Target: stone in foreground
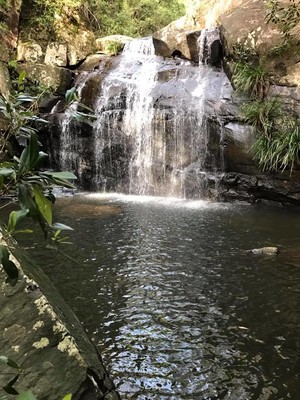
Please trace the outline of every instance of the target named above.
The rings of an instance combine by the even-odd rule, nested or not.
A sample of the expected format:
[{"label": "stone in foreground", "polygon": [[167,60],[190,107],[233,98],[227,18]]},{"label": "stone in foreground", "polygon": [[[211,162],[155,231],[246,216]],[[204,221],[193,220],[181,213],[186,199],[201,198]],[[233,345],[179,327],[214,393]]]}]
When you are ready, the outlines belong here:
[{"label": "stone in foreground", "polygon": [[[1,287],[0,306],[0,332],[1,354],[15,361],[22,369],[22,373],[14,387],[20,392],[30,389],[39,400],[61,400],[68,392],[73,394],[72,400],[116,400],[120,399],[102,363],[101,357],[86,335],[78,320],[69,308],[48,279],[38,267],[32,264],[28,257],[17,250],[18,254],[14,260],[20,270],[20,278],[16,286],[12,287],[5,283],[6,275],[0,267],[0,283]],[[1,365],[0,387],[7,385],[9,380],[17,374],[11,367]]]}]

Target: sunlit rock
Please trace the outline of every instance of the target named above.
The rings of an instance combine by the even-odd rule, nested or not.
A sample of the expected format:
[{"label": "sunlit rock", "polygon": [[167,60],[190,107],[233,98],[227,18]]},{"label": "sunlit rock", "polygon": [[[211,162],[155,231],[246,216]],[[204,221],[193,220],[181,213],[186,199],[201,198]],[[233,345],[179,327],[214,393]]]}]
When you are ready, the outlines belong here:
[{"label": "sunlit rock", "polygon": [[4,63],[0,62],[0,92],[3,96],[8,97],[10,89],[9,82],[10,84],[10,79],[9,72],[7,67]]},{"label": "sunlit rock", "polygon": [[258,248],[250,250],[251,253],[258,255],[275,255],[279,254],[279,248],[277,247],[261,247],[263,248]]},{"label": "sunlit rock", "polygon": [[39,63],[43,62],[44,54],[42,50],[42,48],[38,43],[30,42],[25,42],[19,41],[17,49],[17,61],[20,62],[28,62]]},{"label": "sunlit rock", "polygon": [[61,68],[56,66],[50,65],[31,63],[26,63],[21,65],[21,70],[25,71],[26,75],[30,80],[34,82],[38,81],[42,85],[46,86],[59,93],[64,94],[67,89],[70,85],[72,78],[72,73],[67,69]]},{"label": "sunlit rock", "polygon": [[46,50],[44,63],[47,65],[62,66],[67,66],[68,62],[68,49],[67,45],[59,43],[60,42],[53,42],[48,45]]}]

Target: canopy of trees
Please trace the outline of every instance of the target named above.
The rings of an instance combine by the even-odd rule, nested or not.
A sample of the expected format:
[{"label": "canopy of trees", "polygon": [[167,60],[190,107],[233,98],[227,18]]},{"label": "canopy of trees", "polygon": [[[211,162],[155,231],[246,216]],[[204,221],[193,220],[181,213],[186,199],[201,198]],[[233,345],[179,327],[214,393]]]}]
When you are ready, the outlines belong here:
[{"label": "canopy of trees", "polygon": [[71,14],[74,11],[85,19],[98,36],[102,36],[114,34],[121,34],[135,37],[146,36],[165,26],[174,20],[184,15],[185,11],[183,0],[82,0],[23,0],[23,13],[26,19],[30,20],[37,30],[49,30],[57,17],[63,13]]}]

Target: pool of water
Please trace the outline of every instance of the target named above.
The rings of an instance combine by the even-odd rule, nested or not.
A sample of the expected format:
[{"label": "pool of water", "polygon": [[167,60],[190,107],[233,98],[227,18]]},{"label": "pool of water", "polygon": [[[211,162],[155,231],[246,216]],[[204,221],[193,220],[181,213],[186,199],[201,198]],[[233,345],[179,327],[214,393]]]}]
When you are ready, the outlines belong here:
[{"label": "pool of water", "polygon": [[[245,400],[300,399],[300,215],[299,210],[241,205],[231,205],[158,198],[86,195],[60,199],[56,205],[56,218],[74,227],[71,237],[73,244],[62,249],[68,256],[52,254],[35,246],[32,252],[77,315],[102,355],[105,363],[123,399],[153,400],[211,399]],[[251,254],[248,250],[269,245],[279,246],[281,251],[278,256],[259,256]]]}]

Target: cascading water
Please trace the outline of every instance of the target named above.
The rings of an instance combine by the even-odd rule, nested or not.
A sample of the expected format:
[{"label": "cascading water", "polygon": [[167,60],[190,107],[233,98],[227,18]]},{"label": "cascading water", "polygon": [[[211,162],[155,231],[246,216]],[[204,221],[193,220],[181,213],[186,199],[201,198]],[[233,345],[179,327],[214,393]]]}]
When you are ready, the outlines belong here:
[{"label": "cascading water", "polygon": [[[96,104],[96,110],[97,120],[94,131],[95,147],[97,155],[96,160],[96,182],[102,183],[104,180],[106,186],[106,176],[102,173],[107,167],[102,166],[108,161],[112,164],[116,158],[114,152],[131,147],[132,151],[128,161],[128,176],[129,192],[144,194],[148,192],[152,182],[151,170],[152,144],[153,99],[151,93],[156,82],[155,78],[160,65],[154,53],[154,48],[151,38],[139,40],[134,40],[128,43],[123,52],[122,60],[116,69],[108,75],[102,85],[102,90]],[[121,141],[122,146],[116,147],[118,128],[124,138]],[[109,160],[105,160],[105,149],[109,149]],[[125,109],[120,113],[119,108],[125,100]],[[118,88],[123,87],[126,82],[125,91],[118,91]],[[118,176],[122,176],[124,171],[120,170]],[[122,122],[118,121],[121,116]]]},{"label": "cascading water", "polygon": [[[71,126],[74,114],[78,109],[78,101],[74,101],[66,110],[63,117],[60,121],[61,129],[60,143],[59,154],[59,160],[60,166],[62,170],[76,171],[80,173],[81,158],[80,155],[82,151],[80,147],[80,143],[74,135],[74,132],[71,128]],[[85,72],[80,74],[75,84],[76,92],[79,99],[81,94],[81,93],[87,81],[91,78],[91,74]],[[55,114],[55,107],[53,111]],[[91,73],[95,75],[95,72]]]},{"label": "cascading water", "polygon": [[[199,198],[204,196],[207,183],[207,171],[217,170],[219,163],[219,153],[218,142],[220,134],[218,130],[215,116],[210,117],[213,123],[208,124],[208,116],[215,107],[213,103],[223,102],[223,92],[227,90],[227,81],[221,73],[205,65],[196,65],[190,62],[176,59],[164,59],[155,55],[152,38],[131,40],[125,47],[122,55],[114,59],[113,65],[106,70],[93,71],[77,83],[79,94],[83,87],[100,74],[102,79],[96,79],[98,95],[94,103],[96,120],[89,136],[90,149],[88,158],[93,166],[85,176],[85,170],[75,169],[83,185],[95,190],[114,191],[133,194],[156,195]],[[61,151],[62,166],[74,165],[67,160],[73,159],[80,146],[80,137],[73,138],[75,153],[64,150],[64,145]],[[62,134],[65,138],[61,142],[70,144],[68,125],[68,115],[62,125],[67,127]],[[85,103],[88,97],[87,93],[80,100]],[[81,154],[76,154],[81,159],[85,157]]]}]

